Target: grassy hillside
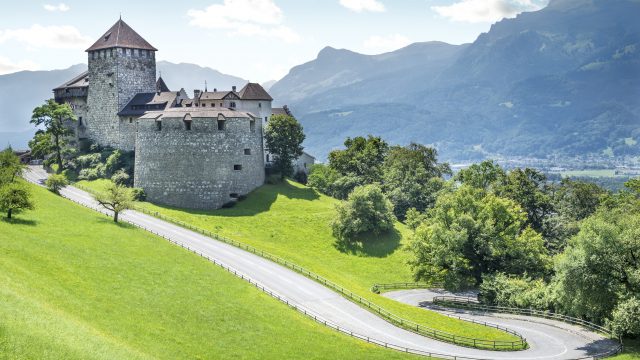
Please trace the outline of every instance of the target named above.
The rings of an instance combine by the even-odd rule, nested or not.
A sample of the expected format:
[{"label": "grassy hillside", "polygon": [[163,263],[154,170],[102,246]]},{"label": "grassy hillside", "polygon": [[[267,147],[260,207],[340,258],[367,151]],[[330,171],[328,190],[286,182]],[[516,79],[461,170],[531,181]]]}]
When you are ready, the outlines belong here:
[{"label": "grassy hillside", "polygon": [[[337,200],[320,194],[311,189],[293,182],[275,185],[264,185],[250,194],[246,200],[242,201],[232,208],[212,211],[193,211],[160,206],[149,203],[139,203],[143,207],[253,246],[288,260],[322,276],[372,301],[398,315],[424,325],[464,336],[500,340],[518,340],[515,336],[487,327],[468,323],[394,301],[373,293],[369,290],[374,283],[412,282],[411,270],[406,263],[410,254],[403,248],[408,240],[409,230],[398,222],[393,232],[382,237],[366,239],[363,246],[346,248],[337,244],[331,233],[330,224]],[[99,180],[91,182],[81,181],[81,185],[98,191],[105,185],[107,180]]]},{"label": "grassy hillside", "polygon": [[128,225],[116,225],[108,218],[56,196],[43,189],[33,186],[36,209],[19,215],[9,223],[5,220],[0,221],[0,359],[155,359],[272,358],[323,358],[400,359],[409,356],[352,339],[312,321],[209,262],[162,239]]}]

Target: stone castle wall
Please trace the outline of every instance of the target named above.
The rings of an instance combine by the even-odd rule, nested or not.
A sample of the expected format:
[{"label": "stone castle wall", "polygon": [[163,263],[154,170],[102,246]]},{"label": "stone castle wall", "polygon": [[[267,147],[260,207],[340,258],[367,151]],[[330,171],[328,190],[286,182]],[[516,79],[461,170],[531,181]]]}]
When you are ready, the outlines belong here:
[{"label": "stone castle wall", "polygon": [[171,206],[198,209],[216,209],[240,195],[246,194],[264,183],[264,163],[262,143],[262,121],[245,117],[226,118],[224,131],[218,129],[218,118],[192,118],[191,130],[187,130],[182,117],[169,118],[165,117],[161,122],[161,130],[159,130],[155,120],[143,117],[138,120],[138,129],[136,137],[135,173],[134,180],[135,186],[144,189],[150,201]]},{"label": "stone castle wall", "polygon": [[155,84],[156,68],[154,52],[131,49],[115,48],[95,51],[89,53],[88,67],[89,71],[89,89],[87,101],[89,111],[86,123],[86,135],[101,145],[127,150],[134,150],[134,137],[130,134],[132,127],[128,122],[124,124],[117,114],[135,94],[142,92],[155,92]]}]

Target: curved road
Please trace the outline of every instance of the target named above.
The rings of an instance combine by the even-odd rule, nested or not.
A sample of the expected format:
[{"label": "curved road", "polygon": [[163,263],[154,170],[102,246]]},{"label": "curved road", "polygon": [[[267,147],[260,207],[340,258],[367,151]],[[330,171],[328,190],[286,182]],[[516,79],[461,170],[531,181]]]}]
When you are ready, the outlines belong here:
[{"label": "curved road", "polygon": [[[593,333],[585,337],[576,335],[575,331],[553,326],[542,327],[533,323],[509,323],[509,327],[524,334],[531,345],[527,350],[511,352],[488,351],[462,347],[430,339],[397,327],[346,299],[337,293],[298,273],[258,256],[227,244],[156,218],[131,210],[120,214],[122,220],[152,231],[185,247],[206,255],[244,275],[260,285],[286,299],[298,307],[316,315],[323,320],[329,321],[348,331],[400,347],[464,358],[487,359],[510,359],[531,360],[536,359],[563,360],[589,357],[601,353],[603,349],[610,349],[613,343]],[[61,190],[61,195],[81,204],[96,209],[98,205],[90,194],[76,188],[69,186]],[[32,167],[24,173],[27,180],[41,185],[48,174],[40,167]],[[386,296],[396,296],[399,300],[411,303],[420,300],[411,293],[395,292]],[[502,318],[491,317],[488,322],[504,321]]]}]

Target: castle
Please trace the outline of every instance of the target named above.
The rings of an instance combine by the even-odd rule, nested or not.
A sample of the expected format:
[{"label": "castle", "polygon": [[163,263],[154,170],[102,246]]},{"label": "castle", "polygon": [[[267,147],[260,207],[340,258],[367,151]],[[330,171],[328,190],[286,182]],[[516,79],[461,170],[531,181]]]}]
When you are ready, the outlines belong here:
[{"label": "castle", "polygon": [[[249,83],[237,92],[235,86],[229,91],[195,91],[192,99],[184,90],[171,92],[161,77],[156,78],[155,48],[120,19],[88,49],[88,71],[53,89],[55,100],[60,103],[69,103],[78,119],[75,131],[78,140],[89,139],[100,145],[135,152],[134,186],[144,189],[150,201],[171,206],[199,209],[213,209],[235,200],[265,183],[265,165],[270,159],[264,148],[263,130],[270,116],[289,111],[285,108],[272,108],[272,98],[259,83]],[[296,166],[307,168],[314,160],[306,153]]]}]

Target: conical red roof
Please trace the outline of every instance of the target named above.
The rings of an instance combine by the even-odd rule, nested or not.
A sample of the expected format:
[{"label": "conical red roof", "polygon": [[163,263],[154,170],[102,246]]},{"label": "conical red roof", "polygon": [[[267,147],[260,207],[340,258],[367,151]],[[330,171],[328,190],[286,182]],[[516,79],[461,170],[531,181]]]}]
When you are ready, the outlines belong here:
[{"label": "conical red roof", "polygon": [[142,49],[146,50],[157,51],[157,49],[150,44],[121,19],[119,19],[108,31],[89,48],[85,51],[91,51],[116,47],[127,48]]}]

